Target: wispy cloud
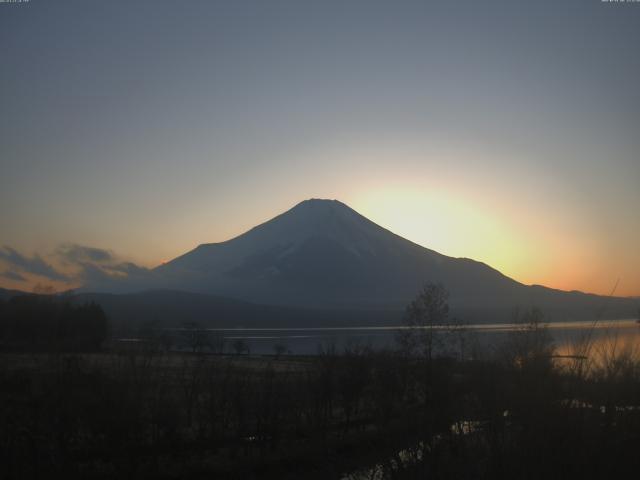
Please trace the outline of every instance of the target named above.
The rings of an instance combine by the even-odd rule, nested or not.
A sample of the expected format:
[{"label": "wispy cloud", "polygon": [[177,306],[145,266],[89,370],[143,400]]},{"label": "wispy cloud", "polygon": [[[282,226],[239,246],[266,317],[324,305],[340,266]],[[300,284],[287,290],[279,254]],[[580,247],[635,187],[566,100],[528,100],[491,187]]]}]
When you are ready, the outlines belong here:
[{"label": "wispy cloud", "polygon": [[26,282],[25,274],[31,274],[50,281],[60,281],[72,285],[94,286],[109,284],[119,280],[142,280],[151,272],[146,268],[139,266],[132,262],[125,260],[110,250],[94,247],[75,244],[62,244],[52,254],[45,257],[37,253],[32,256],[26,255],[11,247],[7,246],[0,248],[0,262],[4,263],[7,268],[0,276],[10,280]]},{"label": "wispy cloud", "polygon": [[79,270],[77,274],[78,280],[85,284],[89,284],[100,283],[106,281],[137,277],[147,274],[149,270],[143,267],[138,266],[130,262],[124,262],[109,264],[103,264],[87,262],[82,262],[77,264]]},{"label": "wispy cloud", "polygon": [[95,263],[109,263],[115,260],[114,254],[108,250],[99,248],[74,244],[63,244],[56,251],[56,255],[60,257],[65,262],[73,264],[77,264],[86,262]]},{"label": "wispy cloud", "polygon": [[0,259],[10,266],[13,271],[19,275],[18,272],[34,274],[55,281],[69,281],[70,277],[59,271],[50,264],[45,261],[38,253],[30,257],[22,254],[9,246],[5,246],[0,249]]},{"label": "wispy cloud", "polygon": [[94,247],[75,244],[66,244],[59,247],[55,253],[62,263],[74,270],[76,279],[86,285],[93,285],[120,279],[131,278],[138,278],[144,275],[148,274],[149,270],[139,266],[129,261],[124,260],[113,252],[109,250]]},{"label": "wispy cloud", "polygon": [[21,282],[25,282],[27,279],[23,276],[17,272],[10,270],[0,273],[0,277],[1,276],[10,280]]}]

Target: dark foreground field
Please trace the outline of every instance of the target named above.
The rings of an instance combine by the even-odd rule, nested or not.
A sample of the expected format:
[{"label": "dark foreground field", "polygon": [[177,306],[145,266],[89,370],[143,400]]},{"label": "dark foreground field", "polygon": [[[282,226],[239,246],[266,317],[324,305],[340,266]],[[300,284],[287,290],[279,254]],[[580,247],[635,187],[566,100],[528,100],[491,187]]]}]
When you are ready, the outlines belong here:
[{"label": "dark foreground field", "polygon": [[163,479],[233,478],[322,479],[396,478],[481,479],[626,478],[640,472],[640,365],[635,344],[599,340],[596,349],[592,328],[574,345],[556,350],[539,310],[533,309],[518,317],[520,326],[489,346],[480,347],[467,327],[447,318],[446,294],[441,286],[426,286],[423,294],[407,307],[407,328],[397,332],[396,342],[385,351],[354,343],[338,348],[329,344],[319,345],[316,356],[286,356],[286,347],[274,348],[275,355],[251,356],[241,338],[226,346],[225,339],[193,326],[180,329],[178,338],[167,337],[165,329],[138,329],[134,342],[115,338],[106,316],[97,305],[76,306],[58,298],[27,296],[0,303],[0,479],[78,478]]},{"label": "dark foreground field", "polygon": [[315,357],[262,357],[167,353],[151,343],[102,353],[5,353],[0,356],[0,478],[239,478],[627,478],[640,470],[640,364],[627,352],[613,352],[599,366],[581,358],[556,360],[541,329],[525,328],[486,356],[470,360],[403,355],[402,351],[377,353],[358,345],[337,353],[328,346]]}]

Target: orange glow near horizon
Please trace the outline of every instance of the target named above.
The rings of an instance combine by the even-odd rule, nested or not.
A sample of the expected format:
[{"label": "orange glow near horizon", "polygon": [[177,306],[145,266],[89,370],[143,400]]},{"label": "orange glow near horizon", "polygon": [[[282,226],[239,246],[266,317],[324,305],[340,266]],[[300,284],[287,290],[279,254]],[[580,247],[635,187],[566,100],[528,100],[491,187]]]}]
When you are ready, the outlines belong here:
[{"label": "orange glow near horizon", "polygon": [[[455,188],[404,182],[393,184],[387,181],[382,185],[369,185],[347,197],[328,194],[324,198],[337,198],[377,224],[411,241],[448,256],[469,258],[483,262],[515,280],[525,284],[537,284],[564,290],[576,290],[604,295],[609,295],[619,278],[619,284],[614,293],[618,296],[640,296],[640,272],[632,266],[640,264],[640,253],[635,259],[624,258],[623,253],[629,251],[628,246],[618,252],[609,248],[578,221],[569,226],[556,219],[541,216],[539,211],[524,204],[506,205],[477,191],[462,182]],[[164,255],[154,262],[152,254],[146,258],[131,255],[132,261],[150,268],[163,264],[202,243],[228,240],[282,212],[282,207],[276,207],[274,211],[253,211],[250,218],[245,212],[238,212],[238,222],[212,238],[210,233],[200,231],[201,238],[184,240],[185,247],[171,249],[169,244],[164,245]],[[4,278],[0,282],[3,288],[30,290],[51,287],[58,291],[79,287],[78,283],[51,282],[26,274],[27,282],[19,282]],[[51,263],[62,272],[66,268],[51,258]],[[278,201],[292,207],[296,202]]]},{"label": "orange glow near horizon", "polygon": [[[534,2],[456,7],[450,2],[358,2],[314,2],[314,9],[292,1],[268,9],[265,2],[142,2],[124,12],[122,2],[102,2],[99,10],[84,2],[31,2],[30,6],[1,5],[0,25],[7,47],[1,52],[3,125],[0,136],[0,247],[17,253],[0,255],[0,286],[26,290],[55,284],[58,289],[86,282],[90,273],[75,259],[61,258],[59,247],[69,244],[113,252],[113,265],[154,268],[203,244],[228,241],[309,198],[337,199],[394,233],[442,254],[481,261],[519,282],[607,295],[619,280],[615,295],[640,297],[640,138],[638,134],[640,7],[619,8],[590,1],[578,8],[564,1],[557,9]],[[159,27],[170,21],[172,34]]]},{"label": "orange glow near horizon", "polygon": [[401,187],[357,195],[353,207],[371,220],[401,236],[428,248],[453,257],[464,257],[483,262],[504,274],[524,284],[537,284],[564,290],[577,290],[605,295],[610,294],[619,278],[615,296],[636,296],[640,294],[640,275],[626,264],[626,271],[622,266],[618,277],[606,276],[612,270],[611,266],[622,262],[610,251],[611,258],[603,258],[599,242],[582,231],[574,235],[561,231],[557,225],[529,217],[534,212],[518,211],[521,218],[517,221],[493,209],[491,205],[464,193],[444,190]]}]

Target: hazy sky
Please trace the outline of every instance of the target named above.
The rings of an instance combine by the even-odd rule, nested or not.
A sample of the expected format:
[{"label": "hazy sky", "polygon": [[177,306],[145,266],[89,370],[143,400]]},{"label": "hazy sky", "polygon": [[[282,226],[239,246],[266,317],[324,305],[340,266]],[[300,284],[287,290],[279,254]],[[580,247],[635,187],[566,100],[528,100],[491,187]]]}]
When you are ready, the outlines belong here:
[{"label": "hazy sky", "polygon": [[[19,288],[65,280],[54,276],[79,261],[78,245],[110,250],[114,262],[131,261],[149,268],[203,243],[226,240],[310,197],[338,198],[382,226],[441,253],[484,261],[519,281],[607,294],[619,278],[618,294],[640,296],[640,3],[604,3],[599,0],[507,1],[253,1],[75,1],[33,0],[17,4],[0,3],[0,246],[0,285]],[[84,250],[81,259],[91,259],[103,250]]]}]

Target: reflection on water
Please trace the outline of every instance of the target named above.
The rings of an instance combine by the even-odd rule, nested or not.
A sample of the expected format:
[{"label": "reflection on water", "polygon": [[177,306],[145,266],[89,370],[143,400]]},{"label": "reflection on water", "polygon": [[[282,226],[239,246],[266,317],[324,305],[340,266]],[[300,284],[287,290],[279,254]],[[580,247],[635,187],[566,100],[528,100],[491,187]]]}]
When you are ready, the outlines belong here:
[{"label": "reflection on water", "polygon": [[[301,327],[293,328],[289,327],[269,328],[215,328],[201,329],[204,331],[227,334],[248,332],[280,334],[291,332],[305,332],[309,333],[336,332],[364,333],[375,332],[392,332],[415,327],[397,326],[364,326],[354,327],[347,326],[343,327]],[[625,327],[636,327],[640,325],[637,320],[626,319],[620,320],[580,321],[556,322],[543,324],[552,330],[581,329],[605,329]],[[513,331],[522,327],[522,323],[484,323],[480,324],[467,324],[463,327],[468,330],[479,331]],[[434,326],[433,329],[446,330],[448,326]],[[189,329],[183,328],[174,328],[167,330],[178,331],[184,331]]]},{"label": "reflection on water", "polygon": [[561,357],[584,357],[592,363],[603,366],[624,358],[637,358],[640,351],[640,325],[637,321],[627,320],[613,322],[602,322],[594,328],[568,329],[564,331],[554,332],[554,344],[556,348],[556,354]]},{"label": "reflection on water", "polygon": [[[336,327],[264,328],[230,328],[206,329],[207,334],[229,343],[242,339],[248,346],[251,354],[272,354],[279,345],[294,354],[312,355],[317,354],[320,346],[334,345],[338,351],[355,343],[369,346],[374,349],[394,348],[397,333],[407,327],[391,326],[376,326],[372,327]],[[636,350],[640,344],[640,324],[635,320],[622,320],[559,322],[545,324],[555,344],[557,356],[580,355],[586,353],[585,346],[589,346],[588,355],[601,357],[607,352],[615,351],[619,353],[625,350]],[[522,324],[506,323],[474,324],[464,326],[464,334],[481,348],[492,348],[507,339],[509,333],[521,328]],[[186,329],[171,329],[177,336]],[[435,327],[445,333],[447,327]]]},{"label": "reflection on water", "polygon": [[[588,375],[590,367],[598,367],[608,375],[621,371],[627,360],[640,360],[640,323],[635,320],[622,320],[618,321],[586,322],[567,322],[547,325],[555,346],[555,356],[559,365],[579,366],[582,372]],[[382,480],[386,478],[403,477],[404,472],[408,472],[422,460],[424,448],[428,446],[421,442],[412,447],[399,450],[396,454],[374,464],[343,475],[342,480]],[[480,325],[471,327],[469,331],[477,333],[477,338],[485,345],[498,345],[500,341],[506,340],[507,334],[522,327],[515,325],[496,325],[486,326]],[[479,420],[462,419],[450,425],[450,434],[457,436],[468,436],[485,428],[485,423]],[[607,413],[607,409],[612,408],[617,412],[628,412],[640,409],[637,405],[601,405],[597,407],[602,414]],[[571,408],[592,409],[594,405],[577,399],[568,399],[562,404]],[[433,443],[439,442],[442,437],[437,435],[433,437]],[[508,409],[502,413],[505,418],[511,415]]]},{"label": "reflection on water", "polygon": [[[351,472],[343,476],[340,480],[383,480],[387,478],[393,478],[393,472],[400,472],[405,471],[412,466],[418,464],[423,458],[424,452],[429,450],[431,447],[423,442],[419,442],[411,447],[402,449],[397,452],[393,456],[388,458],[385,463],[377,463],[371,466]],[[453,435],[461,436],[470,435],[481,429],[484,422],[469,420],[460,420],[450,426],[450,430]],[[442,435],[436,435],[432,441],[432,446],[442,440]]]},{"label": "reflection on water", "polygon": [[369,467],[352,472],[343,476],[340,480],[383,480],[390,477],[390,472],[399,472],[405,470],[421,461],[423,457],[423,452],[426,446],[423,442],[420,442],[413,447],[400,450],[392,457],[388,459],[385,464],[379,463]]}]

